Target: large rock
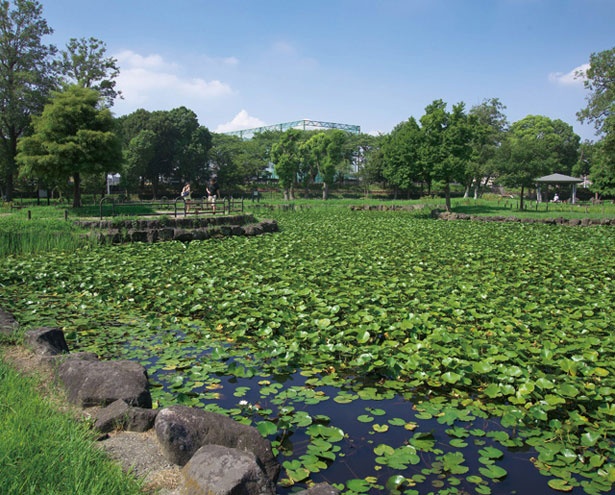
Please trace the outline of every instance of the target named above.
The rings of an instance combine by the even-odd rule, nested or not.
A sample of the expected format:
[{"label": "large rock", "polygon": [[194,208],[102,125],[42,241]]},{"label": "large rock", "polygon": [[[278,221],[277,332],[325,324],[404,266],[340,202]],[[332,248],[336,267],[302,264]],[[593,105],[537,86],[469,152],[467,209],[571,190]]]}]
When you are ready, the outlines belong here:
[{"label": "large rock", "polygon": [[55,356],[61,354],[65,354],[70,353],[62,329],[55,327],[41,327],[25,333],[25,342],[32,350],[36,354],[44,356]]},{"label": "large rock", "polygon": [[260,435],[257,429],[237,422],[226,416],[219,414],[185,406],[178,405],[162,409],[156,417],[155,426],[156,433],[163,452],[169,461],[182,466],[186,464],[201,446],[212,444],[224,446],[253,453],[256,457],[270,480],[275,483],[280,473],[280,466],[273,454],[270,443]]},{"label": "large rock", "polygon": [[10,335],[16,331],[18,327],[18,323],[11,314],[4,311],[0,308],[0,334]]},{"label": "large rock", "polygon": [[70,401],[82,407],[105,406],[120,399],[132,406],[147,408],[152,408],[152,402],[146,369],[138,363],[126,360],[114,361],[94,361],[69,357],[58,366],[57,373],[59,380],[63,383]]},{"label": "large rock", "polygon": [[128,431],[143,432],[150,430],[154,425],[158,410],[129,406],[124,400],[117,400],[108,406],[99,410],[95,415],[95,421],[94,428],[103,433],[107,433],[117,429]]},{"label": "large rock", "polygon": [[275,495],[274,485],[263,471],[254,453],[217,445],[205,445],[196,452],[182,470],[184,477],[184,485],[182,489],[182,495],[233,495],[237,494],[248,495]]},{"label": "large rock", "polygon": [[340,491],[336,488],[332,486],[325,482],[319,483],[313,485],[308,489],[297,492],[295,495],[339,495]]}]

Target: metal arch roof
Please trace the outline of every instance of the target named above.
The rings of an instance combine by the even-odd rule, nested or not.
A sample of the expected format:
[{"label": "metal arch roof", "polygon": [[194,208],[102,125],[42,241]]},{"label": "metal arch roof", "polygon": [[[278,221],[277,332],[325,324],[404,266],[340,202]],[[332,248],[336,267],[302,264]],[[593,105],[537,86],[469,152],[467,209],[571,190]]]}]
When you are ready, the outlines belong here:
[{"label": "metal arch roof", "polygon": [[243,139],[249,139],[256,133],[268,131],[284,131],[292,128],[305,130],[322,129],[338,129],[346,131],[353,134],[360,134],[360,126],[356,125],[319,121],[308,119],[303,119],[296,121],[288,122],[272,125],[235,131],[225,132],[222,134],[238,136]]},{"label": "metal arch roof", "polygon": [[569,176],[557,173],[545,176],[535,179],[535,182],[540,183],[561,184],[582,183],[584,179]]}]

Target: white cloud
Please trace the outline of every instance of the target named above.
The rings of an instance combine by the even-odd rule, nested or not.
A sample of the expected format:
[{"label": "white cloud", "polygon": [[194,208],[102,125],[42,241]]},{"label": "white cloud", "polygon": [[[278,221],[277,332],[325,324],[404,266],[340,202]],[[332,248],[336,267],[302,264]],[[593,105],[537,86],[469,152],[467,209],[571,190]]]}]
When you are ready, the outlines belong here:
[{"label": "white cloud", "polygon": [[289,56],[296,56],[297,52],[296,48],[290,43],[285,41],[277,41],[272,47],[273,52],[279,54]]},{"label": "white cloud", "polygon": [[192,77],[184,75],[184,68],[177,63],[165,61],[162,56],[155,54],[144,56],[131,51],[124,51],[116,55],[120,69],[120,74],[117,80],[118,89],[122,91],[124,99],[116,102],[116,109],[120,110],[124,109],[128,112],[141,108],[145,108],[149,110],[166,110],[182,106],[192,108],[204,102],[219,99],[232,94],[233,90],[229,85],[216,79],[208,81],[199,77]]},{"label": "white cloud", "polygon": [[239,130],[266,126],[266,123],[259,119],[255,117],[250,116],[247,111],[242,109],[231,121],[223,124],[218,125],[214,132],[219,133],[229,132]]},{"label": "white cloud", "polygon": [[571,70],[570,72],[566,73],[557,72],[549,74],[549,81],[559,85],[569,86],[573,86],[582,85],[585,78],[585,73],[589,67],[589,64],[584,64]]}]

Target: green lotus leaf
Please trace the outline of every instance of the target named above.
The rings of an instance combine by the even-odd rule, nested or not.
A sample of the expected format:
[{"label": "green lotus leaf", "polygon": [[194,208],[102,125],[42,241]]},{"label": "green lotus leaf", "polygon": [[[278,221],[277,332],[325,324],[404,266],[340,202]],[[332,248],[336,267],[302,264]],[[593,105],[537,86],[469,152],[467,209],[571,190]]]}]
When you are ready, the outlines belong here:
[{"label": "green lotus leaf", "polygon": [[366,408],[370,413],[376,416],[381,416],[386,414],[386,412],[384,409],[376,408]]},{"label": "green lotus leaf", "polygon": [[471,483],[475,484],[479,484],[484,483],[484,480],[479,476],[473,475],[469,475],[471,476],[466,477],[466,480]]},{"label": "green lotus leaf", "polygon": [[600,432],[588,430],[581,435],[581,445],[585,447],[593,447],[599,439],[603,436]]},{"label": "green lotus leaf", "polygon": [[564,492],[568,492],[572,491],[574,487],[570,485],[568,481],[563,479],[552,479],[548,481],[548,483],[549,487],[555,490]]},{"label": "green lotus leaf", "polygon": [[505,469],[494,464],[490,464],[492,465],[487,465],[483,467],[479,467],[479,472],[484,476],[491,479],[499,479],[503,478],[508,474]]},{"label": "green lotus leaf", "polygon": [[368,423],[373,421],[374,419],[374,417],[366,414],[363,414],[359,416],[358,415],[357,419],[359,422],[364,423]]},{"label": "green lotus leaf", "polygon": [[448,383],[456,383],[463,377],[459,374],[454,372],[447,372],[442,375],[442,379]]},{"label": "green lotus leaf", "polygon": [[388,456],[392,455],[395,451],[396,450],[392,447],[388,445],[384,444],[379,444],[378,446],[373,449],[373,450],[376,455],[383,456]]},{"label": "green lotus leaf", "polygon": [[277,425],[274,423],[270,421],[260,421],[262,422],[258,422],[256,426],[261,435],[265,437],[276,434],[278,430]]},{"label": "green lotus leaf", "polygon": [[562,395],[566,397],[570,397],[572,398],[576,397],[579,393],[579,390],[573,385],[568,383],[565,383],[560,385],[557,389],[558,392]]},{"label": "green lotus leaf", "polygon": [[354,492],[359,493],[364,493],[368,492],[371,488],[371,484],[366,481],[367,480],[361,479],[351,479],[346,482],[346,487]]},{"label": "green lotus leaf", "polygon": [[404,426],[407,424],[405,420],[401,418],[392,418],[388,420],[388,423],[393,426]]},{"label": "green lotus leaf", "polygon": [[400,475],[393,475],[388,478],[385,484],[385,487],[390,491],[397,489],[398,489],[407,483],[407,480],[404,476]]},{"label": "green lotus leaf", "polygon": [[449,442],[451,446],[458,448],[464,448],[468,446],[468,443],[462,439],[456,438],[454,439],[453,439]]},{"label": "green lotus leaf", "polygon": [[374,424],[373,426],[372,424],[372,428],[375,432],[382,433],[386,432],[389,430],[389,426],[385,424],[384,425]]}]

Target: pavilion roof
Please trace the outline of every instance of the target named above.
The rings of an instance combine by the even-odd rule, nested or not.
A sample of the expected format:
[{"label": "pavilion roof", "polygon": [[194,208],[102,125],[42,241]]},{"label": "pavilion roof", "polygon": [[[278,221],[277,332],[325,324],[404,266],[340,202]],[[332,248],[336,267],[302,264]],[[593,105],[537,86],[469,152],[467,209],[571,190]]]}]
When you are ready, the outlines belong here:
[{"label": "pavilion roof", "polygon": [[582,183],[584,179],[569,176],[557,173],[545,176],[535,179],[535,182],[540,183],[557,184],[561,184]]}]

